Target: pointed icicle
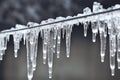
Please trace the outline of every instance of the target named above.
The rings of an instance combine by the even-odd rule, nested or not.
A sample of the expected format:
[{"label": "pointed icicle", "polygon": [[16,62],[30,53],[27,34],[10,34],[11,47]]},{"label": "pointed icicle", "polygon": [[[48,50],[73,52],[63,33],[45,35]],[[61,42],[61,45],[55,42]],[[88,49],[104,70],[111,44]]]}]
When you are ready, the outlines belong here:
[{"label": "pointed icicle", "polygon": [[13,34],[14,40],[14,57],[17,58],[18,54],[17,53],[19,48],[20,38],[20,34],[17,32],[15,32],[14,36]]},{"label": "pointed icicle", "polygon": [[[18,31],[13,34],[14,42],[14,55],[16,59],[18,57],[18,53],[17,53],[20,47],[20,42],[22,38],[23,33],[19,31]],[[16,27],[15,29],[21,29],[27,27],[23,25],[16,24],[15,28]]]},{"label": "pointed icicle", "polygon": [[57,58],[60,58],[60,49],[61,37],[61,29],[58,28],[57,35]]},{"label": "pointed icicle", "polygon": [[88,36],[87,35],[87,30],[89,25],[88,22],[85,22],[84,25],[84,37]]},{"label": "pointed icicle", "polygon": [[[48,61],[49,73],[49,78],[52,78],[52,73],[53,61],[53,53],[50,51],[49,50],[48,57]],[[49,47],[49,49],[50,49],[50,48]]]},{"label": "pointed icicle", "polygon": [[104,62],[105,53],[106,47],[106,36],[105,38],[103,33],[101,33],[100,36],[101,48],[100,49],[101,61],[102,62]]},{"label": "pointed icicle", "polygon": [[118,69],[120,69],[120,34],[118,34],[117,37],[117,59],[118,65]]},{"label": "pointed icicle", "polygon": [[101,22],[98,22],[99,29],[100,37],[100,44],[101,42],[100,49],[101,61],[102,62],[104,62],[105,53],[106,47],[106,33],[107,33],[105,29],[106,25],[105,27],[105,23]]},{"label": "pointed icicle", "polygon": [[26,42],[27,54],[27,72],[28,80],[32,80],[33,76],[33,67],[31,57],[32,57],[31,52],[31,45],[29,39],[30,41],[30,33],[28,33],[26,37]]},{"label": "pointed icicle", "polygon": [[[31,57],[33,68],[33,70],[36,70],[36,64],[37,52],[37,44],[38,46],[37,37],[38,37],[36,33],[32,33],[33,35],[32,34],[33,37],[30,36],[30,44],[31,52],[30,50]],[[32,38],[32,42],[31,40]]]},{"label": "pointed icicle", "polygon": [[[84,37],[88,36],[87,35],[87,28],[88,30],[89,23],[85,21],[83,24],[84,24]],[[88,7],[87,7],[83,9],[83,13],[84,15],[88,15],[92,13],[90,8]]]},{"label": "pointed icicle", "polygon": [[3,49],[2,50],[3,42],[3,34],[0,34],[1,38],[0,36],[0,60],[3,60],[3,51],[2,53]]},{"label": "pointed icicle", "polygon": [[52,52],[53,45],[51,45],[53,42],[53,35],[54,34],[50,33],[50,30],[48,33],[48,66],[49,70],[48,68],[49,76],[49,78],[52,78],[52,73],[53,61],[53,50]]},{"label": "pointed icicle", "polygon": [[57,30],[58,32],[57,28],[54,28],[53,31],[53,35],[54,33],[53,38],[54,36],[53,41],[53,53],[55,53],[56,49],[57,36]]},{"label": "pointed icicle", "polygon": [[92,33],[92,41],[95,42],[96,42],[96,36],[98,32],[98,27],[97,22],[93,22],[91,23]]},{"label": "pointed icicle", "polygon": [[18,53],[19,45],[19,41],[16,41],[16,39],[14,39],[14,57],[17,58],[18,56],[17,51]]},{"label": "pointed icicle", "polygon": [[[36,63],[37,53],[38,41],[39,29],[37,28],[33,29],[31,29],[30,32],[30,45],[31,51],[30,51],[32,63],[33,69],[34,72],[36,69]],[[28,25],[28,27],[32,27],[40,25],[38,23],[30,22],[26,25]]]},{"label": "pointed icicle", "polygon": [[66,26],[66,55],[68,59],[70,56],[70,48],[71,38],[72,26],[73,25],[70,25]]},{"label": "pointed icicle", "polygon": [[33,67],[35,71],[36,69],[36,63],[37,55],[38,43],[38,37],[36,37],[35,42],[34,46],[35,44],[34,48],[35,46],[34,53],[35,53],[34,56]]},{"label": "pointed icicle", "polygon": [[[37,41],[38,37],[38,33],[36,29],[29,29],[31,30],[27,31],[28,33],[26,35],[26,40],[25,38],[26,42],[27,54],[27,72],[28,80],[32,80],[34,71],[35,71],[36,67],[36,63],[37,51],[37,45],[38,45]],[[37,24],[32,23],[34,22],[30,22],[26,25],[29,27],[32,27],[36,25]]]},{"label": "pointed icicle", "polygon": [[47,30],[44,30],[44,32],[43,37],[44,35],[43,42],[43,64],[46,64],[47,55],[48,43],[47,41],[48,39],[47,35],[48,36]]},{"label": "pointed icicle", "polygon": [[114,76],[115,72],[115,54],[116,42],[116,37],[114,35],[110,35],[110,42],[109,40],[110,44],[109,42],[110,52],[110,63],[111,75]]}]

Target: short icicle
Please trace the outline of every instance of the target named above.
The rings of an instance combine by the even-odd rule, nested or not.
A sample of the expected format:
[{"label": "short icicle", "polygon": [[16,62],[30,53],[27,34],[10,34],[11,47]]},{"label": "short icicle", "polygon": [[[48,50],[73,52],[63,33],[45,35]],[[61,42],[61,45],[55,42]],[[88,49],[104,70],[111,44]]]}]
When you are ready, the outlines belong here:
[{"label": "short icicle", "polygon": [[96,42],[96,38],[98,31],[98,27],[97,22],[93,22],[91,23],[92,33],[92,41],[95,42]]},{"label": "short icicle", "polygon": [[[19,32],[15,32],[13,35],[14,43],[14,57],[17,58],[18,56],[18,51],[20,47],[20,42],[22,38],[23,34],[21,31],[17,31]],[[15,29],[21,29],[26,27],[26,26],[18,24],[16,24]]]},{"label": "short icicle", "polygon": [[90,23],[86,22],[82,24],[84,24],[84,37],[87,37],[87,31],[89,24]]}]

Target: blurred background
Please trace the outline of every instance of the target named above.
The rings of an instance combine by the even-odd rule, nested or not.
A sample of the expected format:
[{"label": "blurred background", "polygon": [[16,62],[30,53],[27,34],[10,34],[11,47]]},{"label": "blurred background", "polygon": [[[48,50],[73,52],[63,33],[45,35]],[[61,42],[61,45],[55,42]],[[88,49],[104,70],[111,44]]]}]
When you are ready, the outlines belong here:
[{"label": "blurred background", "polygon": [[[109,65],[109,61],[108,40],[107,43],[107,47],[105,59],[105,62],[103,63],[100,62],[100,53],[99,55],[100,49],[100,45],[99,36],[97,36],[97,42],[93,43],[91,39],[92,35],[91,34],[91,30],[89,27],[87,39],[83,35],[83,27],[84,26],[80,25],[78,26],[74,26],[71,39],[71,55],[69,59],[66,58],[65,53],[65,39],[62,39],[61,48],[61,52],[60,59],[56,59],[56,55],[54,54],[53,76],[52,80],[116,80],[120,79],[120,70],[116,69],[116,73],[114,77],[111,77]],[[49,18],[55,18],[59,16],[64,16],[62,17],[77,15],[77,14],[82,12],[82,10],[86,7],[90,7],[91,9],[94,1],[100,2],[104,7],[105,8],[107,8],[120,3],[120,0],[0,0],[0,30],[8,29],[12,27],[16,24],[28,24],[26,23],[30,21],[32,22],[36,22],[40,23],[43,20],[45,20]],[[6,55],[4,56],[4,60],[0,62],[0,80],[27,80],[27,68],[26,61],[27,63],[26,56],[26,48],[24,44],[23,46],[23,41],[21,41],[21,47],[19,51],[18,52],[19,57],[15,60],[13,53],[13,38],[11,35],[10,40],[10,42],[8,42],[8,48],[6,51]],[[42,62],[42,40],[39,36],[39,44],[37,62],[37,70],[35,71],[33,80],[49,80],[48,77],[48,70],[47,65],[43,65]]]}]

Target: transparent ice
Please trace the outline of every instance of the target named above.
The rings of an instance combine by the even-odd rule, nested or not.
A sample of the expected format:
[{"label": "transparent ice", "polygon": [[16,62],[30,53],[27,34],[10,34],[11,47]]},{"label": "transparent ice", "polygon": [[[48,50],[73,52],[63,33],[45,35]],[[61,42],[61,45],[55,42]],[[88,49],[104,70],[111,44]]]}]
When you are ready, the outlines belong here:
[{"label": "transparent ice", "polygon": [[[68,58],[70,57],[71,43],[71,39],[72,29],[74,25],[79,25],[79,23],[83,24],[84,30],[84,36],[86,37],[88,33],[87,32],[88,28],[91,27],[92,33],[92,42],[96,42],[96,37],[99,33],[100,41],[100,50],[101,62],[104,62],[105,58],[106,48],[106,43],[110,43],[109,44],[109,63],[111,71],[111,75],[114,76],[115,74],[115,62],[116,60],[118,65],[117,66],[119,70],[120,68],[120,14],[120,10],[112,12],[105,13],[91,16],[88,16],[89,15],[101,12],[120,8],[120,5],[118,4],[109,8],[105,9],[103,7],[100,3],[96,2],[93,3],[93,7],[92,11],[89,7],[86,7],[83,11],[83,13],[79,13],[78,15],[71,17],[73,16],[62,17],[58,17],[55,19],[50,18],[47,20],[41,21],[41,23],[29,22],[28,22],[26,26],[24,25],[16,24],[15,28],[13,28],[6,30],[1,31],[0,36],[0,60],[3,60],[3,56],[5,53],[6,48],[7,50],[7,43],[11,34],[13,36],[14,48],[14,55],[16,59],[18,56],[18,51],[20,48],[20,43],[23,38],[24,45],[26,45],[27,53],[27,74],[28,80],[32,80],[35,69],[36,71],[37,62],[36,64],[37,58],[38,42],[39,34],[40,32],[40,36],[42,39],[42,46],[43,60],[43,64],[47,64],[48,66],[49,79],[50,78],[52,78],[53,68],[54,67],[53,62],[53,57],[54,53],[57,57],[58,58],[60,58],[61,39],[65,38],[66,44],[66,57]],[[87,17],[83,17],[83,16],[87,16]],[[4,32],[8,31],[7,32],[7,33]],[[117,58],[115,57],[116,55],[117,57]],[[82,18],[77,18],[80,17]],[[14,30],[16,31],[11,31]],[[108,42],[107,41],[108,38]]]}]

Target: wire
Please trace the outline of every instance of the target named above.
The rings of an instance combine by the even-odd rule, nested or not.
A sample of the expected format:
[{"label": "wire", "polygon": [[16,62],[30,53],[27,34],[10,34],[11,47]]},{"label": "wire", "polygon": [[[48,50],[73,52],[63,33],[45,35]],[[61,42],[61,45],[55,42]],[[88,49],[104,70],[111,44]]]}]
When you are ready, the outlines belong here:
[{"label": "wire", "polygon": [[44,24],[40,24],[39,26],[35,26],[27,28],[17,29],[13,30],[9,30],[1,32],[0,31],[0,35],[2,33],[6,33],[18,31],[23,30],[35,28],[44,26],[53,24],[67,21],[78,19],[86,17],[95,16],[96,15],[103,14],[111,12],[118,11],[120,10],[120,8],[116,8],[118,9],[114,9],[101,12],[91,14],[77,17],[75,17],[63,20],[53,22]]}]

